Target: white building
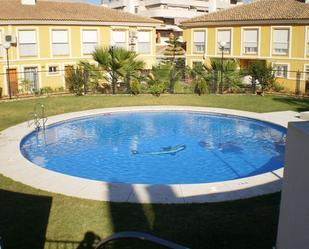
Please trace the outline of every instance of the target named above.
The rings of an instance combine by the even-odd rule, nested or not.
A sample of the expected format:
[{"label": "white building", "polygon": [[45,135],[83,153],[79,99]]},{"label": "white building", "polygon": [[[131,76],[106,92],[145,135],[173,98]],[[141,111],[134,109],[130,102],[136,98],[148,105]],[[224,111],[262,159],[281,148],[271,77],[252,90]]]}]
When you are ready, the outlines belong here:
[{"label": "white building", "polygon": [[165,41],[168,40],[169,35],[172,31],[176,36],[179,36],[182,40],[182,30],[178,26],[179,23],[184,20],[208,13],[227,8],[232,7],[238,4],[242,3],[242,0],[101,0],[102,4],[108,7],[136,14],[161,20],[165,23],[165,26],[159,27],[157,30],[157,37],[158,35],[157,44],[166,45]]}]

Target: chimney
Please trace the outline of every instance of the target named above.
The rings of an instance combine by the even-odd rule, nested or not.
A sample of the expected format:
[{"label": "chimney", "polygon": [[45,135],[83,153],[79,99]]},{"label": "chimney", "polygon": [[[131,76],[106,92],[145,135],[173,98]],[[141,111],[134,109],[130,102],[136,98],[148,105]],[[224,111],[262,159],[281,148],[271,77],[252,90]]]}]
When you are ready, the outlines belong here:
[{"label": "chimney", "polygon": [[24,5],[35,5],[37,1],[35,0],[21,0],[21,4]]}]

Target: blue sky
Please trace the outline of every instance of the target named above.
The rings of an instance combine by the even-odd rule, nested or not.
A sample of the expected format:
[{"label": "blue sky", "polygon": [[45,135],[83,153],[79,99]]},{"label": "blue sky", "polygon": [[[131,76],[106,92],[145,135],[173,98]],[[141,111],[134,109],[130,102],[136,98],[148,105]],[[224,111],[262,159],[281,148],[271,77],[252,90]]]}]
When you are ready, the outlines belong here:
[{"label": "blue sky", "polygon": [[100,0],[86,0],[85,2],[93,3],[96,4],[100,3]]}]

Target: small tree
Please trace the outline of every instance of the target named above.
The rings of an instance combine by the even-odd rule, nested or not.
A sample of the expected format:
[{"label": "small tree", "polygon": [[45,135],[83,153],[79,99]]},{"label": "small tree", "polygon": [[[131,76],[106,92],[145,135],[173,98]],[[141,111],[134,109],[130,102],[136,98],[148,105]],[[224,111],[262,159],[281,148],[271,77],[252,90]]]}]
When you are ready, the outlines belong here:
[{"label": "small tree", "polygon": [[186,68],[186,74],[187,76],[191,81],[193,85],[194,92],[198,94],[199,96],[208,92],[209,86],[209,82],[211,79],[211,75],[208,71],[206,66],[204,64],[200,63],[196,64],[191,68],[189,67]]},{"label": "small tree", "polygon": [[176,84],[178,83],[182,76],[181,66],[183,61],[181,58],[177,59],[178,56],[182,56],[186,53],[182,47],[182,43],[179,41],[179,37],[175,36],[171,34],[168,41],[165,41],[168,45],[164,52],[164,55],[168,57],[167,58],[165,63],[165,65],[166,63],[168,68],[170,66],[169,70],[169,74],[168,87],[170,93],[174,93],[174,89]]},{"label": "small tree", "polygon": [[234,60],[228,59],[223,60],[219,59],[212,59],[210,63],[210,67],[207,68],[208,72],[212,72],[212,78],[216,83],[217,81],[217,90],[220,90],[223,94],[224,90],[228,90],[230,92],[235,90],[238,89],[241,84],[242,77],[242,73],[238,68],[238,62]]},{"label": "small tree", "polygon": [[[124,67],[124,75],[123,79],[125,84],[127,88],[127,92],[132,94],[135,95],[139,93],[140,91],[140,81],[144,79],[144,76],[142,75],[142,71],[145,67],[145,62],[137,59],[137,55],[136,53],[132,53]],[[139,90],[137,93],[137,86],[139,86]]]},{"label": "small tree", "polygon": [[106,48],[100,47],[95,50],[92,55],[95,61],[97,61],[101,69],[105,71],[105,79],[112,84],[112,89],[114,95],[116,92],[116,86],[119,81],[125,79],[123,78],[128,77],[132,74],[128,72],[135,71],[132,68],[132,64],[139,64],[136,59],[137,55],[136,53],[117,47],[109,47],[111,48],[105,47]]},{"label": "small tree", "polygon": [[175,36],[172,34],[171,34],[168,41],[165,42],[168,44],[168,45],[164,52],[164,55],[170,57],[172,63],[176,63],[176,56],[183,56],[185,53],[184,49],[182,48],[182,44],[179,40],[179,37]]},{"label": "small tree", "polygon": [[87,61],[80,61],[79,65],[84,71],[85,83],[86,83],[84,87],[84,93],[86,94],[88,90],[91,90],[92,92],[96,92],[102,78],[102,74],[100,68],[99,68],[95,65],[91,64]]},{"label": "small tree", "polygon": [[257,61],[257,62],[251,64],[248,69],[248,73],[251,75],[252,79],[253,86],[255,90],[255,86],[257,80],[261,86],[262,93],[263,92],[272,87],[275,83],[276,82],[275,77],[272,66],[271,65],[267,65],[266,63],[261,61]]},{"label": "small tree", "polygon": [[162,63],[160,64],[152,67],[152,68],[151,72],[148,74],[147,79],[147,84],[148,82],[150,92],[154,95],[158,96],[162,93],[163,93],[166,88],[168,87],[169,83],[169,77],[171,68],[170,64]]},{"label": "small tree", "polygon": [[85,72],[83,68],[81,66],[77,66],[75,69],[70,70],[67,77],[66,76],[66,81],[68,82],[70,90],[71,91],[75,93],[75,95],[79,96],[83,95],[84,88],[87,83],[87,80],[85,76]]}]

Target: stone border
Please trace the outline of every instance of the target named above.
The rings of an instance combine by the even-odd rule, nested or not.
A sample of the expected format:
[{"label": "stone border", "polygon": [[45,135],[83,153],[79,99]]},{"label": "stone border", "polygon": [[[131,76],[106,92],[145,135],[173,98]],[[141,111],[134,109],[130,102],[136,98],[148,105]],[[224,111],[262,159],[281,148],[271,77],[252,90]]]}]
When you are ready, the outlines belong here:
[{"label": "stone border", "polygon": [[[9,128],[0,133],[0,173],[14,180],[38,189],[70,196],[94,200],[120,202],[143,203],[198,203],[223,201],[241,199],[276,192],[281,189],[281,180],[283,176],[283,168],[260,175],[222,182],[199,184],[183,184],[161,185],[139,184],[118,184],[85,179],[67,175],[48,170],[34,164],[22,156],[20,149],[20,141],[34,129],[27,127],[27,122],[25,122]],[[295,121],[295,112],[284,112],[278,117],[274,115],[249,112],[217,108],[192,107],[184,106],[148,106],[146,107],[128,107],[99,109],[76,112],[53,116],[48,118],[47,125],[72,119],[77,118],[102,114],[125,112],[152,111],[183,111],[202,112],[233,115],[265,121],[286,127],[288,121]]]}]

